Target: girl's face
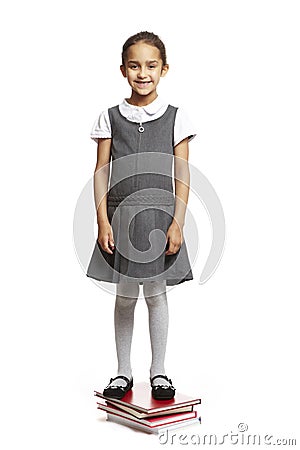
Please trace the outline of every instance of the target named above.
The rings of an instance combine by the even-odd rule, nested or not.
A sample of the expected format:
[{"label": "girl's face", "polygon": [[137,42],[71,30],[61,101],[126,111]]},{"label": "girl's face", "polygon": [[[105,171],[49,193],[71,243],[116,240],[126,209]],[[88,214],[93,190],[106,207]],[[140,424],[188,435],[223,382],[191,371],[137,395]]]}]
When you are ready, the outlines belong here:
[{"label": "girl's face", "polygon": [[139,100],[145,100],[149,103],[157,97],[156,89],[161,77],[165,76],[168,70],[168,65],[163,66],[159,49],[143,42],[139,42],[130,46],[127,50],[125,65],[120,67],[123,76],[127,78],[128,82],[132,89],[132,98]]}]

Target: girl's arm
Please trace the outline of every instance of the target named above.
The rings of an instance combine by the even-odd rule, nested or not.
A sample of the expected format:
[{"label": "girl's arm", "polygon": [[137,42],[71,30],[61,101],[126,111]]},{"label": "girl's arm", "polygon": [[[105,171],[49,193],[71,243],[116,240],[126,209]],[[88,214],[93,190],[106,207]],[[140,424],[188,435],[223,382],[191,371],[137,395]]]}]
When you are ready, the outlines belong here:
[{"label": "girl's arm", "polygon": [[174,162],[175,192],[175,204],[173,220],[167,232],[167,236],[168,248],[166,252],[166,255],[177,253],[183,241],[183,232],[182,232],[185,221],[185,214],[189,196],[190,176],[188,161],[189,154],[188,139],[187,137],[174,147],[174,153],[175,157]]},{"label": "girl's arm", "polygon": [[[107,195],[108,185],[110,170],[110,158],[111,154],[110,150],[111,146],[111,138],[98,138],[97,156],[97,160],[95,169],[94,174],[94,193],[95,203],[97,214],[97,222],[98,224],[108,220],[107,213]],[[99,169],[102,169],[99,173]]]},{"label": "girl's arm", "polygon": [[174,163],[175,189],[176,198],[175,201],[175,207],[174,218],[181,228],[183,228],[185,222],[185,218],[186,208],[188,202],[190,181],[190,175],[188,161],[189,155],[188,138],[186,138],[177,145],[174,149],[175,160]]},{"label": "girl's arm", "polygon": [[102,249],[111,254],[113,251],[109,248],[114,246],[112,229],[109,222],[107,214],[107,195],[110,170],[111,146],[111,138],[98,138],[97,159],[94,175],[94,195],[97,214],[98,232],[98,241]]}]

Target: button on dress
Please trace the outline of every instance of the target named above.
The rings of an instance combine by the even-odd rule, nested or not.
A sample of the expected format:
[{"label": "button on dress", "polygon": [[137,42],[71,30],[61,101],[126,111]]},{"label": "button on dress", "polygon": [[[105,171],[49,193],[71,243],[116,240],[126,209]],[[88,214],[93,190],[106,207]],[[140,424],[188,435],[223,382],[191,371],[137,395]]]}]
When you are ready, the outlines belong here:
[{"label": "button on dress", "polygon": [[88,266],[86,275],[96,280],[115,283],[122,281],[143,283],[145,280],[158,281],[166,280],[166,285],[174,285],[193,279],[192,273],[185,240],[176,254],[166,255],[167,246],[166,241],[166,233],[174,217],[175,199],[173,184],[174,139],[174,125],[177,108],[169,104],[167,109],[161,117],[144,123],[138,123],[127,120],[120,112],[117,105],[108,109],[112,132],[111,153],[111,173],[107,198],[107,211],[108,219],[112,227],[115,246],[112,254],[105,252],[96,239],[95,245]]}]

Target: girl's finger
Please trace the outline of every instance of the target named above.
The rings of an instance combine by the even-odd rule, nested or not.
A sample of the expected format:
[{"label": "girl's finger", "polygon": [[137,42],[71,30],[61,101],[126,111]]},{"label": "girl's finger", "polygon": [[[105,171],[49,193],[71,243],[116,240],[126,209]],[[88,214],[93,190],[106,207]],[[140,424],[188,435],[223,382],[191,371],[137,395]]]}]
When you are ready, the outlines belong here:
[{"label": "girl's finger", "polygon": [[111,254],[113,254],[112,250],[111,250],[107,245],[103,247],[103,250],[108,253]]},{"label": "girl's finger", "polygon": [[111,250],[108,245],[108,241],[106,238],[105,240],[102,244],[100,243],[101,248],[106,252],[110,254],[113,254],[112,250]]},{"label": "girl's finger", "polygon": [[171,241],[168,249],[166,252],[167,256],[169,254],[176,254],[180,248],[180,245],[173,244]]},{"label": "girl's finger", "polygon": [[173,254],[174,252],[174,247],[172,243],[170,241],[169,246],[169,247],[166,253],[167,255],[169,254]]}]

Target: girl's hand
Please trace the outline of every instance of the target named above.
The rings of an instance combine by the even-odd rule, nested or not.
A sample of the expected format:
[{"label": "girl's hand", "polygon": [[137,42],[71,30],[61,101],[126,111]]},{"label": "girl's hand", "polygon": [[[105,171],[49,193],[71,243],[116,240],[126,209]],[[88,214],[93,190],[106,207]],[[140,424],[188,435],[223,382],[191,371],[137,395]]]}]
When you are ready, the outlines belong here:
[{"label": "girl's hand", "polygon": [[167,240],[168,248],[165,254],[169,255],[177,253],[181,246],[183,241],[183,234],[182,229],[176,221],[173,221],[169,227],[167,233]]},{"label": "girl's hand", "polygon": [[97,239],[102,249],[106,252],[110,254],[113,254],[114,246],[113,231],[109,221],[107,221],[100,224],[98,224],[98,235]]}]

